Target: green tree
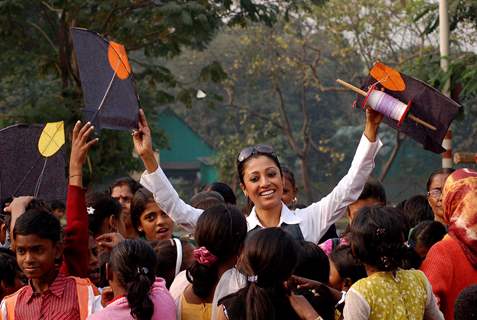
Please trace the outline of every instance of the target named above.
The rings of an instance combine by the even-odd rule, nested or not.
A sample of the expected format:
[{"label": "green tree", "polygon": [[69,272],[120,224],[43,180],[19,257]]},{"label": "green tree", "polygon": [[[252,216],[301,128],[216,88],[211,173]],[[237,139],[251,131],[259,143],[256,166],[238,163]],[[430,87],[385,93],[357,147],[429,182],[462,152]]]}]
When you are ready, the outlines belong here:
[{"label": "green tree", "polygon": [[[232,25],[246,25],[248,21],[257,21],[272,24],[278,11],[292,11],[296,3],[291,1],[257,4],[248,0],[242,0],[235,4],[231,0],[217,1],[196,0],[192,1],[115,0],[111,1],[69,0],[30,1],[26,0],[5,0],[0,2],[0,33],[2,40],[0,47],[0,110],[2,114],[0,121],[2,126],[16,122],[41,122],[65,120],[69,129],[74,121],[80,117],[81,95],[81,86],[75,61],[69,28],[76,26],[84,27],[112,37],[128,49],[143,106],[148,108],[177,100],[189,104],[191,93],[157,58],[169,59],[179,54],[185,47],[203,50],[225,23]],[[100,180],[106,175],[127,171],[136,167],[137,163],[131,156],[132,147],[126,134],[119,132],[108,132],[101,135],[101,142],[92,155],[95,172],[93,179]],[[201,74],[213,73],[216,69],[208,67]]]}]

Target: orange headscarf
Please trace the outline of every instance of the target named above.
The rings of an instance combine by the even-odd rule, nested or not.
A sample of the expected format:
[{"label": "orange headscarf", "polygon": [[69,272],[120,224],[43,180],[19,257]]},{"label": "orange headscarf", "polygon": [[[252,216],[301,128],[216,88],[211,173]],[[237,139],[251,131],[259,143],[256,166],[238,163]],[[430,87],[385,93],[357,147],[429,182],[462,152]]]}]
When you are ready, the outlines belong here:
[{"label": "orange headscarf", "polygon": [[459,242],[471,264],[477,267],[477,172],[470,169],[458,169],[448,177],[444,186],[442,198],[444,213],[444,218],[449,227],[448,230],[449,235]]}]

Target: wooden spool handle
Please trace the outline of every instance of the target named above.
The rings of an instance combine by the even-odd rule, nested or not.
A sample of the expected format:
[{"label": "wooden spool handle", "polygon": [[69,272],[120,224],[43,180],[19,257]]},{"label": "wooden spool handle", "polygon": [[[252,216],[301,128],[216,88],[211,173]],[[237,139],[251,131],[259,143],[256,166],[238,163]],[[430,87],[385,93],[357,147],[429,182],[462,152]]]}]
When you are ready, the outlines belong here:
[{"label": "wooden spool handle", "polygon": [[477,153],[465,152],[457,152],[455,153],[454,154],[454,160],[455,164],[464,163],[464,164],[477,163]]},{"label": "wooden spool handle", "polygon": [[[340,79],[337,79],[336,82],[345,87],[363,96],[367,96],[367,92],[344,81]],[[421,119],[409,113],[408,113],[407,117],[413,121],[421,125],[434,131],[438,131],[436,127]]]}]

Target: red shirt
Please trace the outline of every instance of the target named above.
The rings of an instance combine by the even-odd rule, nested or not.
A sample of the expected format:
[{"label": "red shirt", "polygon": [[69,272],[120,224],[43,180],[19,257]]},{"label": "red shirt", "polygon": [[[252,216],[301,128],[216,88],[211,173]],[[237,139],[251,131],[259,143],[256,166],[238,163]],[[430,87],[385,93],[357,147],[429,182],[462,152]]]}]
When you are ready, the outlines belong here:
[{"label": "red shirt", "polygon": [[443,239],[432,246],[421,266],[421,270],[425,273],[431,283],[433,292],[438,299],[439,306],[444,315],[445,319],[450,320],[454,319],[454,304],[460,292],[466,287],[473,284],[477,284],[477,271],[468,260],[463,250],[457,241],[447,234]]},{"label": "red shirt", "polygon": [[85,197],[85,191],[80,187],[68,185],[68,189],[66,207],[66,216],[67,224],[64,230],[64,237],[63,241],[64,245],[63,263],[61,267],[60,271],[68,275],[84,278],[88,278],[89,254],[88,243],[89,239],[88,226],[88,218]]},{"label": "red shirt", "polygon": [[35,293],[30,285],[25,286],[19,293],[15,307],[15,319],[18,320],[74,320],[78,320],[80,317],[77,292],[75,280],[67,277],[60,272],[53,283],[49,286],[48,290],[42,293]]}]

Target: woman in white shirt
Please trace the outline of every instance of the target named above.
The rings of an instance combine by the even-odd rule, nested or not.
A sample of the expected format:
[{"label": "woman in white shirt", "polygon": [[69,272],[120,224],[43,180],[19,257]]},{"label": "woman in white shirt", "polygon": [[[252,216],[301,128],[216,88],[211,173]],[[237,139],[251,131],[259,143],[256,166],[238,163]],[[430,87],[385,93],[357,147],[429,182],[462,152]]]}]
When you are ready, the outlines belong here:
[{"label": "woman in white shirt", "polygon": [[[291,211],[282,203],[283,181],[280,164],[276,155],[271,147],[266,145],[259,145],[243,149],[237,159],[237,166],[241,182],[241,187],[245,195],[253,202],[254,206],[250,214],[247,218],[248,231],[266,227],[281,227],[287,230],[297,239],[317,243],[321,237],[345,212],[345,208],[358,198],[368,177],[374,168],[374,159],[382,144],[377,135],[377,131],[383,116],[369,108],[366,112],[366,120],[364,132],[349,170],[329,195],[305,208]],[[133,140],[136,151],[145,165],[146,171],[141,178],[141,184],[152,192],[159,207],[170,216],[177,223],[187,230],[192,232],[199,216],[204,210],[194,208],[181,200],[158,164],[152,147],[151,132],[145,117],[144,112],[140,110],[138,130],[133,133]]]}]

